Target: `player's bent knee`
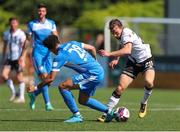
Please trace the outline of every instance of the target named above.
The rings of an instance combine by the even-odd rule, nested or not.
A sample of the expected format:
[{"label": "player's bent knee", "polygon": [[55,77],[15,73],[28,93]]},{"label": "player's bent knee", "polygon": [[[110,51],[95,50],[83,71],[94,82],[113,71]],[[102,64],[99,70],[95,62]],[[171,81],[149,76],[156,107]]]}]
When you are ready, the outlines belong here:
[{"label": "player's bent knee", "polygon": [[145,86],[151,89],[154,87],[154,83],[152,82],[146,82]]},{"label": "player's bent knee", "polygon": [[67,87],[63,84],[65,83],[60,83],[62,84],[59,84],[58,88],[61,89],[65,89]]},{"label": "player's bent knee", "polygon": [[84,105],[85,103],[85,101],[83,101],[80,99],[78,99],[79,104]]},{"label": "player's bent knee", "polygon": [[8,75],[7,75],[4,73],[2,73],[2,77],[5,81],[6,80],[8,79]]},{"label": "player's bent knee", "polygon": [[68,89],[72,86],[68,83],[66,82],[64,82],[58,85],[60,86],[57,86],[61,89]]},{"label": "player's bent knee", "polygon": [[79,104],[84,105],[86,104],[87,100],[86,100],[79,98],[78,100]]}]

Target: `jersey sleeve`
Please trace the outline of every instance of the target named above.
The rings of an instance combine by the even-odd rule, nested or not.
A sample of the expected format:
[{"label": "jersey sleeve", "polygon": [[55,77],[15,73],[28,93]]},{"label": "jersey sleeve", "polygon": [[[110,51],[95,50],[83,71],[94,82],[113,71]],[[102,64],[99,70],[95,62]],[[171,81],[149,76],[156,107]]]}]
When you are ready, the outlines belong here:
[{"label": "jersey sleeve", "polygon": [[57,31],[56,25],[54,21],[52,23],[52,31]]},{"label": "jersey sleeve", "polygon": [[32,35],[32,22],[29,22],[27,26],[27,31],[25,32],[29,35]]},{"label": "jersey sleeve", "polygon": [[65,64],[67,61],[67,57],[66,57],[62,54],[60,54],[56,56],[53,61],[52,67],[52,71],[60,71],[61,68],[64,64],[65,66]]},{"label": "jersey sleeve", "polygon": [[4,32],[3,35],[3,39],[4,41],[8,41],[7,34],[7,32]]},{"label": "jersey sleeve", "polygon": [[20,38],[21,43],[24,43],[26,39],[26,36],[24,32],[22,30],[21,36],[21,40]]},{"label": "jersey sleeve", "polygon": [[81,43],[81,46],[84,50],[84,43]]},{"label": "jersey sleeve", "polygon": [[121,41],[123,45],[127,43],[133,43],[133,35],[131,31],[127,30],[125,31],[124,31],[121,37]]}]

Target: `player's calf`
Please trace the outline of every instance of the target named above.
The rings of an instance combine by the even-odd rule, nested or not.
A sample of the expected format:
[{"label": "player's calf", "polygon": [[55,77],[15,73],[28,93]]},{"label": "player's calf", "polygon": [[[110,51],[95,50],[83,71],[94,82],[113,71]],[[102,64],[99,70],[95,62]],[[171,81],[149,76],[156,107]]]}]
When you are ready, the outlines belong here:
[{"label": "player's calf", "polygon": [[142,98],[139,112],[138,116],[141,118],[144,118],[146,116],[147,110],[147,103],[149,98],[152,93],[152,88],[150,88],[146,86],[144,88],[144,97]]}]

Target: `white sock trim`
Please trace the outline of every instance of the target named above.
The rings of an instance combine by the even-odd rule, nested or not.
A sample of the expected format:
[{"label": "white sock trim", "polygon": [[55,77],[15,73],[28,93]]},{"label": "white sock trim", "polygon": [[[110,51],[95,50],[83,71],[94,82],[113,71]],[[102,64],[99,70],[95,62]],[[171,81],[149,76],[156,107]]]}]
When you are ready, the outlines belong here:
[{"label": "white sock trim", "polygon": [[12,93],[13,94],[15,95],[16,94],[16,90],[14,86],[13,81],[10,79],[9,78],[6,82]]},{"label": "white sock trim", "polygon": [[152,93],[152,90],[147,90],[149,89],[144,88],[144,96],[141,102],[143,104],[147,104],[149,98]]},{"label": "white sock trim", "polygon": [[75,115],[81,115],[79,111],[75,113],[73,114]]},{"label": "white sock trim", "polygon": [[21,99],[24,99],[25,89],[25,84],[26,83],[23,82],[19,83],[20,96]]},{"label": "white sock trim", "polygon": [[111,96],[107,105],[110,110],[112,110],[118,103],[120,99],[121,98],[116,98],[113,96]]}]

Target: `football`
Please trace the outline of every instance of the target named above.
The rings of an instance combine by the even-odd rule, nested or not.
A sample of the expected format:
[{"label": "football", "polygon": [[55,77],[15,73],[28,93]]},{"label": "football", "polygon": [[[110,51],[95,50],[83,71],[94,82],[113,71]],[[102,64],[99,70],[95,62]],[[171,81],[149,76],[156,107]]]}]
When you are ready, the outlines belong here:
[{"label": "football", "polygon": [[119,122],[125,122],[129,119],[130,115],[130,114],[129,110],[125,107],[118,107],[115,112],[115,120]]}]

